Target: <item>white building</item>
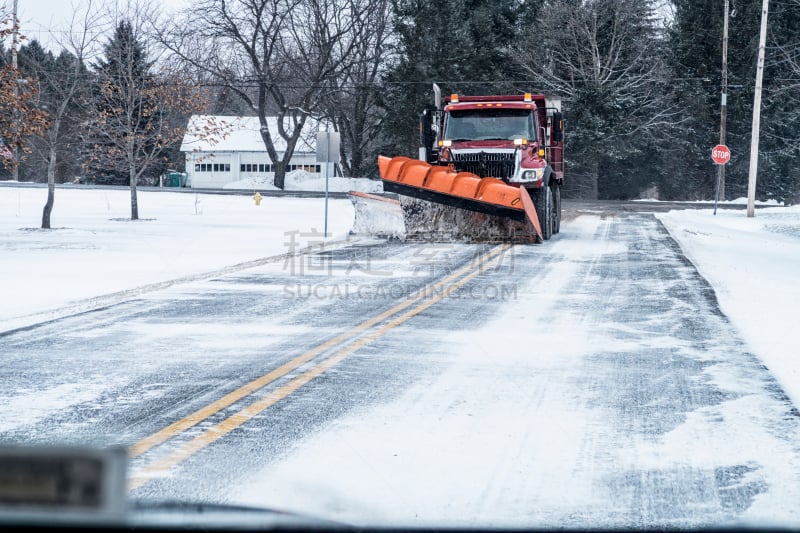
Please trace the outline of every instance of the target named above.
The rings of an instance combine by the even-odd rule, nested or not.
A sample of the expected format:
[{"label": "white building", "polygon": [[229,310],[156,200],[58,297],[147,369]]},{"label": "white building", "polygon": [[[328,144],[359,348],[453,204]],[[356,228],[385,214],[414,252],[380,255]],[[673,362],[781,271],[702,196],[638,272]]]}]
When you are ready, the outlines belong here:
[{"label": "white building", "polygon": [[[219,188],[234,185],[238,182],[272,184],[274,177],[273,165],[261,139],[259,117],[193,115],[190,119],[180,150],[186,154],[187,185],[193,188]],[[313,174],[319,174],[323,168],[316,161],[316,135],[318,123],[308,118],[286,172],[302,169]],[[273,142],[281,159],[287,143],[278,134],[276,117],[268,117],[268,125]],[[223,132],[218,135],[200,134],[209,130]]]}]

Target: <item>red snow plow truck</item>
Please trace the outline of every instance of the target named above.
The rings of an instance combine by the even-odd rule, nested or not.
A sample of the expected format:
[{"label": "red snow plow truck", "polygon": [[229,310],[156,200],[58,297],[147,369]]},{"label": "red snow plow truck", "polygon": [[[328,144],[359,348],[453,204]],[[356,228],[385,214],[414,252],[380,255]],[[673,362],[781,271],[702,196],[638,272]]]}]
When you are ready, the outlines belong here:
[{"label": "red snow plow truck", "polygon": [[446,233],[453,237],[471,240],[507,240],[527,242],[543,242],[559,231],[561,214],[561,187],[564,176],[564,137],[563,118],[559,99],[531,93],[501,96],[466,96],[453,94],[442,101],[438,88],[434,86],[435,104],[421,113],[419,160],[405,157],[379,157],[379,169],[385,191],[400,194],[407,234]]}]

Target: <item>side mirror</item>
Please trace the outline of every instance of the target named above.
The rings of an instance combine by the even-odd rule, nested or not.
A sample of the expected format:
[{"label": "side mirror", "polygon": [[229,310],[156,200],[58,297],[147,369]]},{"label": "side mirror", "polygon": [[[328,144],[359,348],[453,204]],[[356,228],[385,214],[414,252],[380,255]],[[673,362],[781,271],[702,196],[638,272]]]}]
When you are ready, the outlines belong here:
[{"label": "side mirror", "polygon": [[564,129],[563,128],[563,114],[560,112],[554,112],[551,119],[551,137],[553,142],[562,142],[563,140]]},{"label": "side mirror", "polygon": [[433,153],[435,150],[434,146],[436,134],[433,128],[433,114],[431,109],[425,108],[420,115],[419,147],[420,153],[420,159],[424,161],[431,162],[434,156]]},{"label": "side mirror", "polygon": [[538,155],[538,157],[543,158],[545,155],[545,146],[538,142],[534,142],[530,144],[530,150],[529,152],[531,156]]},{"label": "side mirror", "polygon": [[435,137],[433,129],[433,117],[430,109],[424,109],[420,115],[420,132],[419,143],[421,147],[430,148],[433,144]]}]

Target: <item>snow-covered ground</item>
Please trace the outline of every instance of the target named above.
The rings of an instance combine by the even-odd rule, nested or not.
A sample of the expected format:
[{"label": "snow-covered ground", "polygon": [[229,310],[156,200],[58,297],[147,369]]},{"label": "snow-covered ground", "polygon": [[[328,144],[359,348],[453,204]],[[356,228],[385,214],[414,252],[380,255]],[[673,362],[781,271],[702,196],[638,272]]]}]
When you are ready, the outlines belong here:
[{"label": "snow-covered ground", "polygon": [[[668,203],[673,204],[677,203],[698,204],[705,204],[714,205],[714,200],[697,200],[687,201],[661,200],[655,199],[643,198],[641,199],[632,200],[635,202],[656,203]],[[736,199],[720,201],[719,200],[718,205],[746,205],[749,200],[745,197],[741,197]],[[756,200],[754,205],[763,206],[780,206],[784,205],[783,203],[773,199],[769,200],[763,201]]]},{"label": "snow-covered ground", "polygon": [[[131,223],[128,191],[58,189],[53,214],[53,231],[38,230],[46,193],[43,189],[3,187],[0,191],[0,295],[0,331],[16,326],[18,317],[61,307],[78,300],[181,277],[290,251],[292,232],[303,232],[295,238],[298,244],[312,244],[321,237],[324,207],[321,199],[264,198],[258,207],[249,196],[224,196],[161,192],[139,192],[141,221]],[[775,374],[797,405],[800,401],[800,336],[793,333],[798,319],[791,310],[800,297],[797,274],[800,263],[800,207],[759,209],[755,218],[747,219],[743,210],[719,210],[715,217],[710,210],[677,210],[658,216],[717,292],[723,311],[732,319],[753,350]],[[330,200],[329,228],[332,240],[345,238],[353,223],[353,209],[349,200]]]},{"label": "snow-covered ground", "polygon": [[[62,307],[72,302],[292,251],[292,232],[296,244],[307,245],[321,240],[324,206],[322,199],[264,198],[258,207],[249,196],[225,196],[161,192],[139,192],[141,221],[130,222],[128,191],[58,189],[52,222],[55,231],[38,230],[46,193],[44,189],[0,187],[0,332],[19,325],[18,317]],[[800,337],[793,332],[798,320],[792,311],[800,296],[797,274],[800,263],[800,207],[758,209],[756,218],[747,219],[743,210],[719,210],[715,217],[710,210],[679,210],[657,215],[716,291],[724,312],[732,319],[754,351],[774,373],[796,404],[800,405]],[[354,222],[351,201],[331,198],[329,220],[330,240],[345,239]]]},{"label": "snow-covered ground", "polygon": [[[561,236],[540,248],[522,248],[519,260],[553,269],[552,284],[522,286],[519,298],[503,303],[502,315],[466,331],[434,329],[459,356],[458,362],[417,382],[396,401],[367,405],[298,442],[292,453],[257,472],[233,499],[301,509],[305,500],[337,514],[369,516],[373,505],[399,519],[439,517],[458,523],[499,510],[511,520],[499,525],[524,526],[525,514],[545,509],[556,521],[576,511],[575,524],[587,525],[596,517],[614,518],[622,510],[608,507],[609,499],[590,480],[601,478],[591,468],[605,474],[634,472],[633,480],[618,478],[619,488],[651,486],[639,479],[665,486],[648,501],[656,512],[659,496],[673,494],[673,503],[680,503],[683,488],[715,494],[748,486],[747,469],[763,469],[756,480],[769,479],[771,495],[755,499],[748,517],[762,519],[779,511],[797,521],[796,463],[787,462],[797,441],[779,422],[786,406],[772,398],[749,393],[760,387],[746,369],[724,364],[730,352],[712,345],[732,336],[729,329],[709,338],[708,359],[720,363],[710,370],[731,396],[708,408],[688,402],[688,416],[658,438],[641,438],[632,449],[621,449],[604,410],[575,392],[586,392],[587,359],[596,351],[664,354],[664,348],[685,348],[683,339],[665,333],[643,342],[606,334],[621,329],[579,320],[581,308],[596,299],[594,278],[581,288],[571,285],[599,251],[610,257],[656,233],[630,231],[627,243],[597,237],[605,223],[599,216],[586,215],[566,223]],[[250,197],[157,192],[140,192],[140,222],[130,222],[127,191],[57,190],[52,232],[38,229],[45,190],[8,187],[0,189],[0,331],[20,325],[20,317],[67,305],[71,302],[291,251],[292,246],[321,240],[323,202],[319,199],[264,198],[258,207]],[[748,220],[743,211],[678,210],[658,216],[715,290],[723,309],[754,352],[766,365],[796,403],[800,404],[798,341],[791,312],[800,292],[794,283],[800,258],[800,208],[767,208]],[[109,379],[96,386],[54,385],[42,394],[19,394],[5,403],[10,425],[16,417],[35,418],[99,396]],[[387,334],[380,352],[421,364],[451,361],[453,353],[405,354],[415,335],[429,334],[408,329],[396,336],[394,350]],[[354,222],[350,200],[331,200],[331,240],[342,239]],[[572,289],[572,305],[547,334],[522,326],[563,305],[562,295]],[[122,326],[154,336],[173,327],[135,324]],[[745,466],[742,483],[725,469],[714,478],[715,467]],[[365,508],[343,508],[334,496],[342,486],[345,502]],[[266,327],[260,322],[237,324],[236,331]],[[520,436],[507,428],[544,428]],[[531,346],[559,346],[529,356]],[[695,484],[707,470],[714,485]],[[549,258],[571,257],[556,269]],[[608,440],[581,439],[583,430]],[[654,298],[668,298],[667,288],[653,291]],[[672,253],[647,257],[655,265]],[[376,353],[357,356],[372,365]],[[160,365],[168,365],[160,353],[152,353]],[[212,358],[215,352],[194,351],[198,356]],[[526,483],[519,482],[519,472],[529,472]],[[573,457],[593,460],[578,466]],[[678,285],[685,278],[664,276]],[[569,379],[551,379],[556,371]],[[238,335],[248,344],[255,336]],[[453,304],[448,316],[459,317]],[[608,394],[598,383],[596,394]],[[627,364],[613,370],[627,373]],[[658,364],[675,364],[667,357]]]},{"label": "snow-covered ground", "polygon": [[[0,194],[0,332],[26,324],[20,317],[69,305],[76,301],[214,270],[230,265],[291,252],[300,247],[321,242],[324,225],[324,200],[266,197],[256,207],[253,197],[140,191],[138,195],[140,221],[130,222],[130,194],[127,190],[57,189],[50,231],[39,229],[47,191],[40,188],[2,187]],[[328,227],[331,241],[345,239],[353,224],[353,207],[348,199],[330,199]]]},{"label": "snow-covered ground", "polygon": [[713,286],[723,310],[743,335],[753,351],[773,373],[796,405],[800,405],[800,337],[795,329],[800,321],[794,311],[800,298],[800,284],[797,277],[800,272],[800,206],[785,208],[766,208],[757,210],[755,218],[747,218],[744,210],[718,210],[715,216],[711,210],[680,210],[658,215],[689,258]]},{"label": "snow-covered ground", "polygon": [[[515,299],[499,304],[487,320],[474,308],[443,301],[416,330],[411,326],[354,356],[367,367],[401,375],[404,369],[379,366],[397,358],[430,370],[416,369],[413,381],[396,398],[353,409],[302,440],[276,461],[266,461],[241,478],[232,492],[232,502],[300,511],[357,525],[516,528],[641,528],[718,526],[740,524],[796,526],[798,522],[797,424],[785,403],[764,392],[762,380],[767,377],[732,328],[706,299],[705,283],[680,257],[655,220],[637,214],[637,218],[582,216],[564,223],[561,235],[542,247],[520,247],[514,254],[515,273],[521,279]],[[711,212],[678,211],[672,227],[688,250],[697,244],[688,228],[720,223],[714,240],[752,225],[756,238],[744,245],[755,254],[772,254],[760,245],[786,237],[746,220],[740,211],[707,222]],[[776,279],[791,273],[800,252],[800,242],[793,238],[790,257],[774,258]],[[786,214],[787,231],[800,220],[800,211],[759,211],[759,217]],[[715,284],[722,273],[713,259],[703,270]],[[721,245],[723,261],[737,253],[735,241]],[[779,296],[771,300],[779,311],[792,308]],[[785,386],[792,376],[777,375]],[[356,374],[350,366],[342,375]]]}]

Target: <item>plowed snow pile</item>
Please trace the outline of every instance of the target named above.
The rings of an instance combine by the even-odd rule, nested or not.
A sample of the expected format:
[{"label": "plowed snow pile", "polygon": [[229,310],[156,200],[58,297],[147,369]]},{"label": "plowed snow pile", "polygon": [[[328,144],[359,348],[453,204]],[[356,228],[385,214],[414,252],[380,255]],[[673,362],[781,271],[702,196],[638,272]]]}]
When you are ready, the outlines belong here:
[{"label": "plowed snow pile", "polygon": [[484,214],[416,199],[401,196],[401,203],[406,231],[406,238],[443,241],[478,242],[510,241],[515,242],[533,242],[535,238],[532,228],[527,223],[511,220],[507,218]]},{"label": "plowed snow pile", "polygon": [[350,198],[355,211],[353,227],[350,233],[357,235],[369,235],[379,237],[403,239],[406,233],[400,205],[397,200],[379,197],[372,195],[358,195],[351,193]]}]

